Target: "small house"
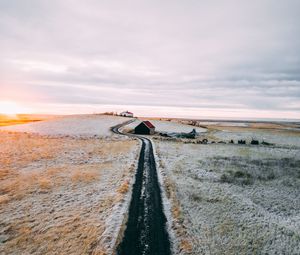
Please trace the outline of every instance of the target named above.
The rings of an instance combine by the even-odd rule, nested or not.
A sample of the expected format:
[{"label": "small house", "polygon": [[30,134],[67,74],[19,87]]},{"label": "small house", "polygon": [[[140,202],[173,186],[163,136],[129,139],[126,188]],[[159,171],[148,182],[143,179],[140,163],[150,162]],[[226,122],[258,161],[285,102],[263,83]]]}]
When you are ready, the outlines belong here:
[{"label": "small house", "polygon": [[148,134],[153,135],[155,132],[155,126],[149,121],[142,121],[139,125],[135,127],[135,134]]},{"label": "small house", "polygon": [[127,117],[133,117],[133,113],[128,111],[123,111],[125,112],[121,112],[120,115],[120,116]]}]

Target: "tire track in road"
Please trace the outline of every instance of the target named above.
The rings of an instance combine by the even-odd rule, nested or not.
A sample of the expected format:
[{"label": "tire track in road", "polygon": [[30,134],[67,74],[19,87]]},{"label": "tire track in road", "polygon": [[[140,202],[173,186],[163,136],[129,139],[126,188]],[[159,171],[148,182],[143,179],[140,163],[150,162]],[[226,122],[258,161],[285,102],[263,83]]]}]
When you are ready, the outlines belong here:
[{"label": "tire track in road", "polygon": [[135,183],[133,184],[132,195],[129,209],[128,220],[123,239],[117,249],[117,255],[167,255],[171,254],[169,235],[166,228],[166,224],[167,220],[163,210],[161,191],[159,184],[152,143],[150,139],[144,137],[131,134],[126,134],[119,131],[120,128],[132,122],[132,120],[123,124],[118,125],[112,128],[113,132],[120,135],[125,135],[138,138],[142,142],[142,146],[139,158],[138,166],[135,177]]}]

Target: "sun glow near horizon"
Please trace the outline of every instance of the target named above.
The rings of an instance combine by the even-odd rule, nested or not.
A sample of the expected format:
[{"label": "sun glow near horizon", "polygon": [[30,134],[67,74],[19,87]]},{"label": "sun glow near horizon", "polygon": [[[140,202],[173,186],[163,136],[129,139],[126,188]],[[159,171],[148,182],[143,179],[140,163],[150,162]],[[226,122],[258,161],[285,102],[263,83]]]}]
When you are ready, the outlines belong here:
[{"label": "sun glow near horizon", "polygon": [[28,111],[29,110],[18,103],[13,101],[0,101],[0,114],[9,115],[14,115],[22,113],[27,113]]}]

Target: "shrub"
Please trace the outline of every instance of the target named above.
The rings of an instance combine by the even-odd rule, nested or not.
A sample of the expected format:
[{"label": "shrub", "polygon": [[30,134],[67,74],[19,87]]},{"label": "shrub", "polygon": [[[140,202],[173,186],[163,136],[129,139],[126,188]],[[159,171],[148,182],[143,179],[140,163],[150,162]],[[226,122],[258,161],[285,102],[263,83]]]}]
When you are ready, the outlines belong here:
[{"label": "shrub", "polygon": [[232,183],[242,185],[248,185],[253,184],[253,177],[249,173],[239,170],[234,172],[232,171],[227,171],[227,172],[222,174],[220,178],[220,181],[224,183]]},{"label": "shrub", "polygon": [[184,240],[181,240],[180,245],[180,250],[184,252],[191,253],[192,251],[192,245],[190,241],[186,239],[182,239]]},{"label": "shrub", "polygon": [[249,173],[238,170],[239,171],[234,172],[234,174],[233,174],[235,178],[251,178],[251,175]]},{"label": "shrub", "polygon": [[194,193],[190,195],[190,198],[194,201],[201,202],[202,201],[202,197],[198,194]]}]

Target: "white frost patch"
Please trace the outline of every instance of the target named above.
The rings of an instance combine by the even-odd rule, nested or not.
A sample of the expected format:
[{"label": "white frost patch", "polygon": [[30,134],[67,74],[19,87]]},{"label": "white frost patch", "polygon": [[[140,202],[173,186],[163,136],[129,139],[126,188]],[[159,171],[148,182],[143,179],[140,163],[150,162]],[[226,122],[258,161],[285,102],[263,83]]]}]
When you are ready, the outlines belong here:
[{"label": "white frost patch", "polygon": [[128,118],[112,116],[104,115],[75,115],[73,116],[59,117],[59,118],[48,120],[19,125],[9,126],[0,128],[0,130],[3,130],[15,132],[22,132],[35,133],[40,135],[61,136],[69,135],[70,136],[85,136],[89,137],[94,136],[105,137],[110,136],[113,134],[110,130],[111,127],[126,121],[128,120]]}]

